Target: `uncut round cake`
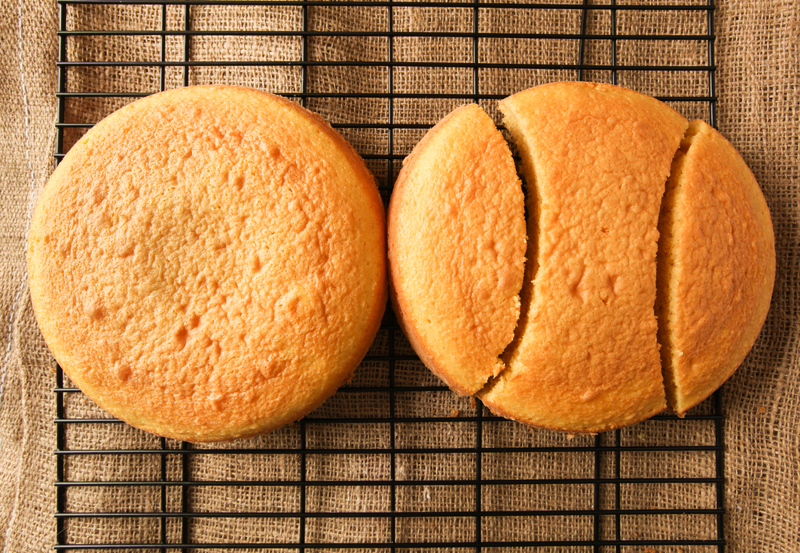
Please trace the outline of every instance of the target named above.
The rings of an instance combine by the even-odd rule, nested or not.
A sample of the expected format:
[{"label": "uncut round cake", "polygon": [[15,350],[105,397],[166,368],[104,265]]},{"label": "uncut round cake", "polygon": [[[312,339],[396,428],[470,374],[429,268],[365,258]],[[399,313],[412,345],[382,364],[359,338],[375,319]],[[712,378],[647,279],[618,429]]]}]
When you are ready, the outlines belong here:
[{"label": "uncut round cake", "polygon": [[375,183],[364,163],[348,143],[318,116],[285,99],[248,89],[222,86],[201,86],[168,91],[136,101],[99,122],[68,152],[48,183],[32,218],[28,252],[29,279],[34,311],[48,346],[70,379],[103,408],[132,425],[163,436],[192,441],[227,440],[267,432],[303,417],[330,396],[356,368],[377,332],[387,298],[384,210]]}]

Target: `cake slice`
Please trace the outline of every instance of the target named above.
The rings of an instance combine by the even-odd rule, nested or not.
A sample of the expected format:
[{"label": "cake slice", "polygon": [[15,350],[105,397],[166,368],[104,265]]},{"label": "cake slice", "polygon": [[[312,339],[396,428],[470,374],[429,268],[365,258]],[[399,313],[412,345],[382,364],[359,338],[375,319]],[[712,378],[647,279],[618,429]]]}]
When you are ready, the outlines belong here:
[{"label": "cake slice", "polygon": [[689,123],[680,114],[651,97],[610,85],[586,83],[555,83],[523,91],[500,102],[500,109],[523,158],[523,171],[528,187],[528,263],[521,317],[516,338],[504,356],[507,368],[478,395],[496,413],[531,425],[579,433],[598,432],[623,426],[651,417],[666,407],[654,306],[656,298],[656,262],[659,210],[672,160]]},{"label": "cake slice", "polygon": [[737,151],[714,129],[702,121],[692,121],[674,161],[664,200],[660,222],[658,298],[656,308],[660,321],[659,334],[668,401],[674,411],[681,414],[707,397],[723,383],[739,366],[756,340],[769,308],[775,274],[775,254],[773,230],[766,202],[754,177]]},{"label": "cake slice", "polygon": [[520,311],[519,291],[522,285],[526,243],[523,192],[508,145],[487,114],[478,105],[467,105],[457,109],[430,130],[405,161],[391,197],[388,215],[388,251],[391,280],[390,294],[399,322],[422,361],[454,390],[462,394],[474,394],[505,367],[500,355],[512,340]]}]

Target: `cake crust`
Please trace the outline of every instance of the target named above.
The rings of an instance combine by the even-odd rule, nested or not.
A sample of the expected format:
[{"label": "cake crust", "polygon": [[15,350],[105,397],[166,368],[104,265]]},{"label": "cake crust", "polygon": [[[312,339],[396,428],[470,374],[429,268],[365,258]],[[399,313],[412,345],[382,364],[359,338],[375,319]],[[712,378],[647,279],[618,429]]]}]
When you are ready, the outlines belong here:
[{"label": "cake crust", "polygon": [[479,106],[473,104],[459,107],[431,129],[406,159],[391,197],[388,215],[388,250],[391,279],[391,298],[399,321],[413,347],[427,367],[460,394],[473,395],[505,368],[500,356],[512,339],[519,314],[519,295],[524,271],[525,242],[524,199],[509,147],[490,118]]},{"label": "cake crust", "polygon": [[203,86],[167,91],[130,104],[101,121],[78,142],[59,165],[45,189],[32,219],[28,251],[28,267],[32,301],[41,330],[57,361],[86,394],[111,413],[137,427],[171,438],[200,442],[253,436],[299,419],[328,398],[356,368],[377,332],[387,297],[384,212],[373,178],[353,148],[319,117],[286,99],[248,89],[225,86]]}]

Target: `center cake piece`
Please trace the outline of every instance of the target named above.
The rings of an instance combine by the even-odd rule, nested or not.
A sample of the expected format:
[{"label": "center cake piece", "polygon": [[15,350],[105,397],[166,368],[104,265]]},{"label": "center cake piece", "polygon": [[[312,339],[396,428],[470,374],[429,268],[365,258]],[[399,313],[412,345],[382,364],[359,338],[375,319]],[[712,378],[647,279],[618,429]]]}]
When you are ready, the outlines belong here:
[{"label": "center cake piece", "polygon": [[533,88],[512,96],[499,103],[505,122],[521,152],[528,189],[528,262],[522,314],[514,342],[503,355],[507,368],[478,395],[496,413],[531,425],[579,433],[599,432],[638,422],[666,408],[654,306],[656,295],[656,263],[659,209],[673,158],[689,122],[662,102],[632,91],[608,85],[584,83],[560,83]]},{"label": "center cake piece", "polygon": [[499,357],[512,340],[520,312],[519,293],[523,282],[525,247],[524,197],[509,148],[489,116],[475,104],[458,108],[432,129],[406,159],[392,194],[388,216],[388,246],[392,300],[399,322],[422,361],[454,390],[462,394],[475,394],[505,368]]}]

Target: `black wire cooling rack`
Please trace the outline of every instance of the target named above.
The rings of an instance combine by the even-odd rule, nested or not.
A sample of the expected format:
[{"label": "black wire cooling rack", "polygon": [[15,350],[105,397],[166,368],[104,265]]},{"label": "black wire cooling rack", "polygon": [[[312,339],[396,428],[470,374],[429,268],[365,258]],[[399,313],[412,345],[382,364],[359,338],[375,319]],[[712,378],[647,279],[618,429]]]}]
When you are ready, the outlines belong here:
[{"label": "black wire cooling rack", "polygon": [[[701,552],[724,550],[723,417],[719,392],[683,419],[665,413],[633,427],[596,436],[571,437],[527,428],[496,417],[478,403],[453,395],[424,368],[413,353],[389,308],[376,341],[353,379],[324,406],[299,423],[257,440],[205,447],[158,438],[130,428],[93,406],[59,369],[56,374],[57,425],[57,550],[286,550],[484,551]],[[248,84],[269,72],[262,86],[320,112],[355,145],[373,171],[386,202],[401,161],[425,130],[456,105],[475,100],[491,111],[495,102],[520,88],[548,80],[601,80],[637,88],[715,125],[713,0],[686,0],[681,5],[617,0],[550,3],[371,1],[132,1],[60,0],[57,160],[106,111],[144,95],[171,87],[212,82]],[[374,29],[313,25],[314,17],[339,10],[375,14],[382,23]],[[378,54],[349,58],[336,49],[326,58],[314,53],[320,44],[361,40],[377,44]],[[493,57],[487,48],[505,41],[543,49],[531,57]],[[408,69],[451,76],[413,90],[399,83]],[[248,10],[261,10],[258,28],[230,25],[229,11],[248,19]],[[337,74],[370,80],[378,72],[379,89],[335,81]],[[408,41],[430,41],[427,57],[407,57]],[[375,106],[350,119],[338,107],[354,101]],[[429,27],[444,10],[456,11],[460,23]],[[202,57],[197,45],[229,40],[226,47]],[[450,59],[439,41],[455,40],[461,54]],[[327,87],[314,85],[312,73],[329,71]],[[499,85],[484,86],[486,74],[500,74]],[[285,49],[270,47],[272,38],[290,41]],[[287,10],[291,17],[270,18],[269,10]],[[565,45],[571,59],[548,54]],[[406,113],[409,104],[425,113],[415,119]],[[283,80],[269,85],[272,73],[281,72]],[[666,33],[661,20],[676,20]],[[517,32],[502,31],[510,20]]]}]

